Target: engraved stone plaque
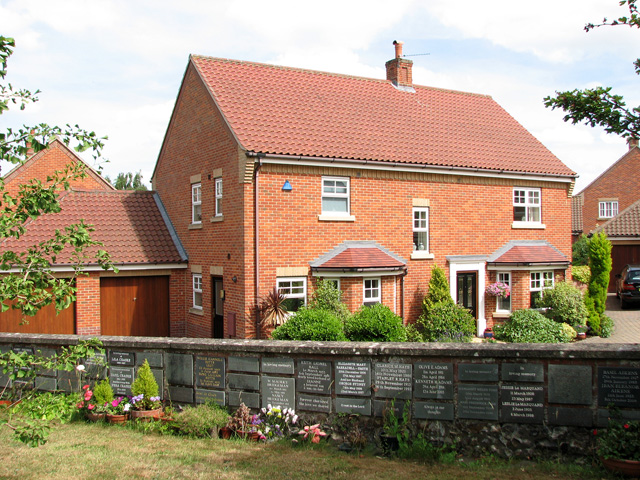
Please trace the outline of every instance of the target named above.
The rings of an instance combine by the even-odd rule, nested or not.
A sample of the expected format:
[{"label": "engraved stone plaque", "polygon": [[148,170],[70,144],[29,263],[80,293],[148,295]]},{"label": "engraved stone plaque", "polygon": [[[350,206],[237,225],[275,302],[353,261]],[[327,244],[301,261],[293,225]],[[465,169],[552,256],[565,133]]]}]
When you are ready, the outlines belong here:
[{"label": "engraved stone plaque", "polygon": [[331,398],[327,396],[322,396],[303,394],[298,394],[297,403],[297,410],[320,412],[327,413],[331,413]]},{"label": "engraved stone plaque", "polygon": [[167,382],[171,385],[176,385],[193,386],[193,374],[194,370],[193,361],[193,356],[189,354],[179,354],[169,353],[166,358],[167,363],[166,368]]},{"label": "engraved stone plaque", "polygon": [[556,425],[570,426],[583,427],[591,427],[593,424],[593,414],[589,409],[577,408],[559,407],[549,406],[549,425]]},{"label": "engraved stone plaque", "polygon": [[502,380],[509,382],[544,382],[544,370],[542,364],[534,364],[530,363],[526,364],[506,363],[502,365]]},{"label": "engraved stone plaque", "polygon": [[403,414],[404,405],[407,404],[405,400],[388,399],[384,400],[374,400],[373,405],[373,415],[377,417],[383,417],[385,412],[390,410],[393,401],[393,409],[395,413],[397,418],[401,418]]},{"label": "engraved stone plaque", "polygon": [[293,359],[289,358],[262,358],[262,373],[289,374],[294,374],[294,363]]},{"label": "engraved stone plaque", "polygon": [[[82,386],[80,379],[75,370],[71,371],[67,371],[59,370],[57,378],[57,388],[65,392],[79,392]],[[20,380],[16,380],[16,384],[21,381]]]},{"label": "engraved stone plaque", "polygon": [[414,408],[415,410],[414,414],[416,418],[421,419],[443,420],[450,421],[454,421],[454,409],[452,403],[421,402],[415,402]]},{"label": "engraved stone plaque", "polygon": [[299,392],[331,394],[331,362],[327,361],[307,360],[298,360],[298,372],[296,386]]},{"label": "engraved stone plaque", "polygon": [[458,369],[458,377],[460,381],[498,381],[498,364],[459,364]]},{"label": "engraved stone plaque", "polygon": [[228,369],[231,371],[236,371],[254,373],[259,373],[259,359],[256,357],[246,357],[230,356],[228,359]]},{"label": "engraved stone plaque", "polygon": [[111,367],[109,379],[112,387],[116,395],[131,395],[131,384],[134,379],[134,367]]},{"label": "engraved stone plaque", "polygon": [[640,368],[604,367],[598,367],[598,405],[607,407],[610,403],[618,407],[625,407],[640,408]]},{"label": "engraved stone plaque", "polygon": [[107,365],[106,354],[96,353],[97,354],[93,357],[86,358],[84,362],[85,366],[85,372],[86,378],[97,379],[103,379],[107,377]]},{"label": "engraved stone plaque", "polygon": [[501,422],[524,423],[543,423],[544,417],[544,390],[542,385],[503,385],[501,389]]},{"label": "engraved stone plaque", "polygon": [[582,405],[591,405],[592,401],[592,370],[591,366],[568,365],[548,365],[549,403],[571,404]]},{"label": "engraved stone plaque", "polygon": [[57,388],[57,382],[56,378],[40,376],[35,377],[35,389],[42,391],[55,391]]},{"label": "engraved stone plaque", "polygon": [[259,393],[241,392],[233,391],[228,392],[229,404],[231,406],[238,406],[243,403],[250,408],[260,408],[260,397]]},{"label": "engraved stone plaque", "polygon": [[336,413],[342,413],[357,414],[367,416],[371,416],[371,400],[358,398],[357,399],[351,398],[336,398]]},{"label": "engraved stone plaque", "polygon": [[411,364],[397,363],[376,363],[374,373],[374,388],[377,397],[410,399],[412,390],[412,368]]},{"label": "engraved stone plaque", "polygon": [[195,402],[199,404],[207,402],[213,400],[217,404],[221,406],[225,406],[225,391],[220,391],[204,389],[196,389],[195,394]]},{"label": "engraved stone plaque", "polygon": [[187,387],[183,387],[173,386],[169,387],[169,391],[170,397],[173,402],[186,403],[193,403],[194,399],[194,393],[193,388]]},{"label": "engraved stone plaque", "polygon": [[110,365],[123,366],[135,366],[135,357],[134,353],[130,352],[124,352],[110,351],[109,360]]},{"label": "engraved stone plaque", "polygon": [[293,378],[277,377],[262,375],[262,406],[267,408],[267,405],[278,406],[282,408],[291,408],[295,409],[295,381]]},{"label": "engraved stone plaque", "polygon": [[[43,348],[37,350],[36,355],[46,358],[50,358],[56,355],[56,350],[49,348]],[[42,369],[38,369],[37,374],[40,376],[56,377],[57,373],[56,369],[48,369],[46,370]],[[88,361],[93,359],[88,359],[83,362],[85,366],[89,371],[88,365]],[[36,383],[36,389],[37,387],[37,381]]]},{"label": "engraved stone plaque", "polygon": [[498,420],[498,387],[491,385],[460,385],[458,388],[458,418],[489,420]]},{"label": "engraved stone plaque", "polygon": [[136,365],[143,365],[145,360],[149,363],[150,367],[155,368],[163,368],[163,354],[154,352],[138,352],[136,356]]},{"label": "engraved stone plaque", "polygon": [[159,388],[158,389],[158,394],[162,399],[164,395],[164,373],[162,369],[152,368],[151,367],[151,371],[154,376],[154,377]]},{"label": "engraved stone plaque", "polygon": [[441,399],[449,400],[453,398],[453,365],[450,363],[425,363],[419,362],[414,364],[414,394],[416,398]]},{"label": "engraved stone plaque", "polygon": [[229,388],[233,389],[242,390],[252,390],[256,391],[260,390],[260,377],[256,375],[240,374],[228,374],[228,378]]},{"label": "engraved stone plaque", "polygon": [[[371,364],[367,361],[363,362],[351,361],[338,361],[335,366],[336,392],[337,395],[347,395],[366,396],[371,394]],[[369,412],[372,406],[369,403]]]},{"label": "engraved stone plaque", "polygon": [[195,382],[196,386],[208,389],[225,389],[225,359],[223,358],[206,356],[195,356]]}]

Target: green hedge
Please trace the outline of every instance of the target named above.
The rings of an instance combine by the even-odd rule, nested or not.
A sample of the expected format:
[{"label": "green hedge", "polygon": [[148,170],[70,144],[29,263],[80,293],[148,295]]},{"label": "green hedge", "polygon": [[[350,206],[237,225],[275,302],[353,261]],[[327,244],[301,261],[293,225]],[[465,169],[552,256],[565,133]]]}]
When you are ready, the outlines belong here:
[{"label": "green hedge", "polygon": [[376,304],[372,306],[363,306],[349,318],[345,321],[345,334],[347,338],[352,341],[407,342],[407,333],[400,317],[392,312],[387,306],[380,304]]},{"label": "green hedge", "polygon": [[475,319],[467,309],[450,301],[443,301],[437,303],[430,308],[427,314],[421,315],[417,322],[417,328],[422,336],[424,341],[433,342],[467,342],[471,340],[475,333],[476,325]]},{"label": "green hedge", "polygon": [[343,329],[343,324],[334,313],[326,310],[302,307],[294,314],[282,325],[275,329],[272,333],[272,338],[278,340],[299,340],[322,341],[342,341],[346,340]]},{"label": "green hedge", "polygon": [[549,319],[544,316],[539,312],[534,310],[518,310],[513,313],[507,322],[501,325],[497,325],[493,328],[495,339],[513,343],[566,343],[571,341],[576,335],[575,330],[568,325],[559,323]]}]

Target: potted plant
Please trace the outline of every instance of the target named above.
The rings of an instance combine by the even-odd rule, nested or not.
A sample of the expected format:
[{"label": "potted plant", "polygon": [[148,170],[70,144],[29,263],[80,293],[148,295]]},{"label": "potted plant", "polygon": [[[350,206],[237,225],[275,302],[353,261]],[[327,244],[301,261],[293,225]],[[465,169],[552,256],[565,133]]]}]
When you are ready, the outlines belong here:
[{"label": "potted plant", "polygon": [[115,398],[107,405],[106,418],[108,423],[115,424],[121,424],[125,423],[129,417],[129,413],[131,406],[129,402],[127,397],[120,396]]},{"label": "potted plant", "polygon": [[160,418],[162,412],[158,385],[146,358],[144,364],[139,368],[135,379],[131,386],[132,397],[131,402],[132,408],[130,413],[131,419],[156,419]]},{"label": "potted plant", "polygon": [[574,325],[573,327],[577,334],[576,340],[581,340],[586,339],[589,328],[587,325]]},{"label": "potted plant", "polygon": [[264,440],[281,438],[287,436],[291,433],[291,427],[297,423],[298,417],[293,409],[285,408],[284,409],[279,406],[273,406],[269,404],[266,408],[262,408],[258,416],[252,422],[258,433],[260,438]]},{"label": "potted plant", "polygon": [[487,286],[485,292],[487,295],[494,296],[500,298],[508,298],[510,295],[510,287],[506,284],[502,282],[496,282]]},{"label": "potted plant", "polygon": [[382,432],[380,435],[381,444],[384,452],[388,454],[399,450],[400,442],[408,439],[409,430],[410,406],[410,401],[405,401],[401,418],[396,413],[395,398],[385,406],[383,413],[383,423]]},{"label": "potted plant", "polygon": [[103,379],[94,386],[92,402],[94,402],[95,408],[87,414],[87,418],[92,421],[96,421],[104,419],[109,406],[114,398],[114,393],[108,379]]},{"label": "potted plant", "polygon": [[252,427],[252,416],[248,407],[243,403],[237,408],[237,409],[229,420],[227,426],[237,435],[245,438]]},{"label": "potted plant", "polygon": [[597,449],[597,453],[603,465],[611,471],[631,476],[640,477],[640,421],[621,421],[618,414],[615,414],[614,418],[610,419],[609,423],[606,429],[602,430],[594,430],[593,432],[596,437]]}]

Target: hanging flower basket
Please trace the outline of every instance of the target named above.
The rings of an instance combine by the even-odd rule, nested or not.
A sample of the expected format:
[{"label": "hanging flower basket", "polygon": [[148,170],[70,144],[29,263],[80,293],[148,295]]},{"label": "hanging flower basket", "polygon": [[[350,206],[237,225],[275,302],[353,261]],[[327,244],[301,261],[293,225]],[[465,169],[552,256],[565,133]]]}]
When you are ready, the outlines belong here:
[{"label": "hanging flower basket", "polygon": [[498,298],[508,298],[510,295],[510,287],[506,284],[501,282],[497,282],[487,286],[485,292],[487,295],[494,296]]}]

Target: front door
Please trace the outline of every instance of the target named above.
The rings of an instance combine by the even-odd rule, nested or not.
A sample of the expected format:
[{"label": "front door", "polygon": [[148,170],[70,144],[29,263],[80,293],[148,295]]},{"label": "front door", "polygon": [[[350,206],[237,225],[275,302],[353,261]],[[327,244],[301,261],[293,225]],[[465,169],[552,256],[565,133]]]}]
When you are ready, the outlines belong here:
[{"label": "front door", "polygon": [[459,272],[457,275],[457,297],[456,302],[461,305],[470,310],[472,315],[477,319],[477,272]]},{"label": "front door", "polygon": [[212,308],[213,338],[224,338],[224,313],[223,306],[224,300],[223,279],[219,277],[212,277]]}]

